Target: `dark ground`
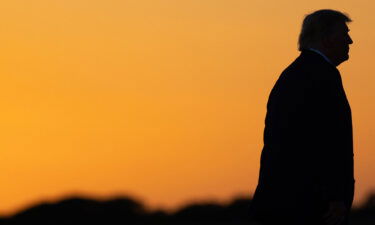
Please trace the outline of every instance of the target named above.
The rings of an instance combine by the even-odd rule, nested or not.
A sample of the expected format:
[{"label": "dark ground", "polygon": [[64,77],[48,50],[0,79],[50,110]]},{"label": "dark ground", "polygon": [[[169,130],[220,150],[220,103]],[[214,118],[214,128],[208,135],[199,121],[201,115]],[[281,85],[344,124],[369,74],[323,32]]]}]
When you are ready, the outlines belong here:
[{"label": "dark ground", "polygon": [[[73,197],[54,203],[41,203],[7,218],[0,218],[0,225],[76,225],[82,225],[86,224],[95,225],[118,225],[122,224],[141,225],[205,225],[209,224],[224,225],[249,225],[253,224],[248,215],[251,199],[243,198],[234,199],[231,203],[225,205],[213,203],[191,204],[181,208],[173,213],[167,213],[163,211],[152,211],[146,210],[142,203],[126,196],[103,201],[84,198]],[[358,208],[352,210],[350,221],[350,225],[375,225],[375,194],[369,197],[365,204]]]}]

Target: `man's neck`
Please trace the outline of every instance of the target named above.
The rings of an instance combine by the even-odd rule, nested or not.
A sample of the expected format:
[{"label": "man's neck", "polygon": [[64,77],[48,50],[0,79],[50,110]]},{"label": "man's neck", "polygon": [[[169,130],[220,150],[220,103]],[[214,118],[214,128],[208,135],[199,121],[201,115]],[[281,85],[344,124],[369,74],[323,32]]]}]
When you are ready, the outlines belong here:
[{"label": "man's neck", "polygon": [[336,66],[332,61],[324,52],[324,51],[321,50],[316,48],[309,48],[309,50],[315,52],[320,55],[328,62],[334,66],[336,67]]}]

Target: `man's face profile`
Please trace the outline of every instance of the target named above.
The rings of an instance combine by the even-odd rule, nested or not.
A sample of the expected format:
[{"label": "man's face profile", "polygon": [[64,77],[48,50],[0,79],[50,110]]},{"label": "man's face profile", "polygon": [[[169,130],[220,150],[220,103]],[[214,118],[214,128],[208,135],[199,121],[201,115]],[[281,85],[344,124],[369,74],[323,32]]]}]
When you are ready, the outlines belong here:
[{"label": "man's face profile", "polygon": [[335,30],[333,34],[329,37],[329,40],[327,46],[330,52],[334,62],[338,65],[345,61],[349,59],[349,45],[353,43],[353,42],[349,34],[348,35],[349,30],[346,24],[345,23],[341,23],[337,25]]}]

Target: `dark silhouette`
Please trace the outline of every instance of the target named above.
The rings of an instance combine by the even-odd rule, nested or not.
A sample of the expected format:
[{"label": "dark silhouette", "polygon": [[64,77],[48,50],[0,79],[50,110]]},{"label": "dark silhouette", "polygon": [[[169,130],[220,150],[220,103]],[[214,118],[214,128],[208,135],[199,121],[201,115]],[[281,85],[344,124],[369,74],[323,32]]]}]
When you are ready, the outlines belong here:
[{"label": "dark silhouette", "polygon": [[44,203],[24,211],[15,215],[7,224],[54,224],[58,225],[63,224],[117,224],[120,222],[130,222],[134,224],[145,224],[145,210],[141,204],[129,198],[114,199],[107,201],[102,201],[80,198],[70,198],[55,204]]},{"label": "dark silhouette", "polygon": [[349,45],[353,43],[349,35],[346,23],[351,21],[348,16],[340,12],[332,10],[319,10],[305,17],[299,39],[300,56],[283,71],[273,88],[268,100],[264,134],[264,145],[261,157],[261,165],[258,185],[254,196],[251,214],[253,218],[263,224],[287,224],[291,225],[326,224],[346,224],[353,199],[354,191],[352,129],[351,110],[342,85],[341,76],[336,67],[344,61],[348,59]]},{"label": "dark silhouette", "polygon": [[[84,198],[74,197],[53,203],[42,203],[25,210],[7,218],[0,218],[0,225],[80,225],[84,224],[91,225],[113,225],[126,224],[149,225],[206,225],[210,224],[221,225],[257,225],[249,216],[249,210],[252,200],[244,197],[233,199],[229,204],[218,204],[213,202],[187,205],[173,212],[168,213],[161,210],[149,210],[140,202],[128,197],[118,197],[107,200],[96,200]],[[367,202],[359,208],[353,210],[350,220],[350,225],[373,225],[375,220],[375,194],[368,198]]]}]

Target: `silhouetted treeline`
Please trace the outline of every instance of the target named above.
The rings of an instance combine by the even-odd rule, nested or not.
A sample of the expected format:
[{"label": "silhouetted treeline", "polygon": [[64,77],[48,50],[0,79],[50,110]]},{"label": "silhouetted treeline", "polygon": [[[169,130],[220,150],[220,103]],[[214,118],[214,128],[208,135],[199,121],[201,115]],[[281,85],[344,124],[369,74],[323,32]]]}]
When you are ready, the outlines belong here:
[{"label": "silhouetted treeline", "polygon": [[[0,219],[0,225],[81,225],[118,225],[122,224],[141,225],[200,225],[206,224],[229,225],[251,225],[252,223],[249,217],[249,209],[251,202],[251,198],[238,198],[226,205],[214,203],[190,204],[172,213],[168,213],[160,210],[153,211],[147,210],[141,202],[128,197],[122,197],[104,201],[82,198],[69,198],[56,203],[43,203],[18,213],[10,217]],[[362,206],[352,210],[351,219],[351,225],[375,225],[375,194],[369,197],[366,203]]]}]

